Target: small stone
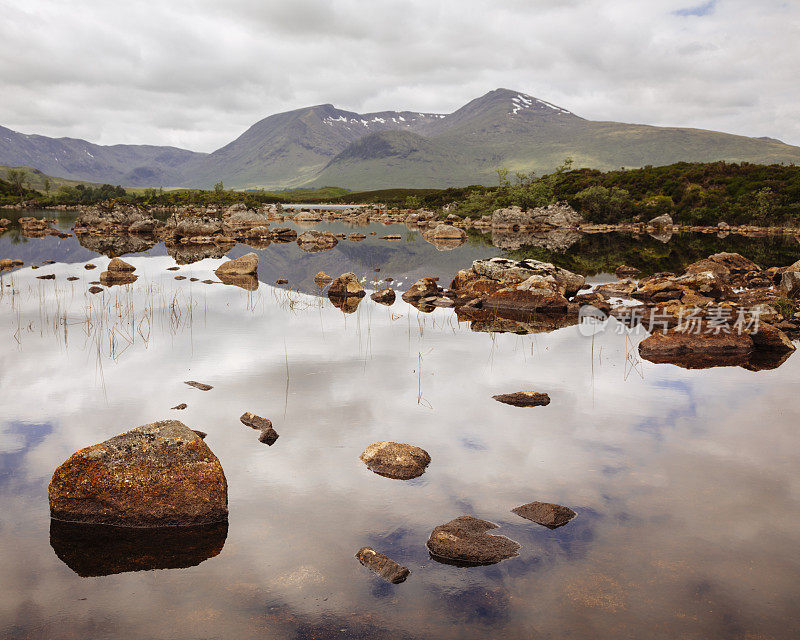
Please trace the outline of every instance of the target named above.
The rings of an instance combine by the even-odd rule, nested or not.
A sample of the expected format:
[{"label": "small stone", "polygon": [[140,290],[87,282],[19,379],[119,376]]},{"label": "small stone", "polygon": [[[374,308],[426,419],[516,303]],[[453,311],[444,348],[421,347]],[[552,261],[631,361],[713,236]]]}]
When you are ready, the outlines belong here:
[{"label": "small stone", "polygon": [[168,267],[167,270],[172,271],[176,271],[180,269],[180,267],[178,266],[171,266],[173,267]]},{"label": "small stone", "polygon": [[257,430],[264,430],[273,428],[272,424],[270,420],[257,415],[250,412],[246,412],[240,417],[240,421],[245,425]]},{"label": "small stone", "polygon": [[182,410],[186,409],[188,405],[185,403],[181,403],[171,408],[171,409],[176,410]]},{"label": "small stone", "polygon": [[404,582],[410,573],[410,569],[400,565],[383,554],[377,552],[369,547],[363,547],[357,552],[355,556],[361,564],[377,574],[381,577],[393,584],[398,584]]},{"label": "small stone", "polygon": [[578,515],[571,509],[564,506],[551,503],[537,502],[532,502],[513,509],[512,512],[520,516],[543,526],[554,529],[565,525]]},{"label": "small stone", "polygon": [[46,274],[48,275],[37,276],[37,279],[44,280],[53,280],[57,277],[53,274]]},{"label": "small stone", "polygon": [[75,281],[79,280],[79,278],[74,276],[71,276],[67,278],[67,281]]},{"label": "small stone", "polygon": [[284,278],[280,278],[276,280],[276,284],[279,285],[289,284],[288,283],[288,279]]},{"label": "small stone", "polygon": [[502,403],[518,407],[548,406],[550,402],[550,396],[546,393],[527,391],[522,391],[514,393],[497,395],[493,396],[494,399]]},{"label": "small stone", "polygon": [[385,288],[370,295],[372,300],[378,303],[390,306],[394,303],[396,299],[396,295],[395,291],[390,288]]},{"label": "small stone", "polygon": [[336,297],[342,298],[351,297],[362,297],[366,294],[364,290],[354,273],[351,272],[343,274],[334,280],[333,280],[328,290],[328,294],[329,298]]},{"label": "small stone", "polygon": [[181,275],[177,275],[179,276],[174,276],[174,279],[178,281],[181,281],[186,279],[186,277]]},{"label": "small stone", "polygon": [[112,272],[125,272],[129,273],[135,271],[135,267],[124,261],[118,258],[113,258],[109,263],[107,267],[107,271]]},{"label": "small stone", "polygon": [[314,282],[319,286],[324,286],[332,282],[333,278],[324,271],[319,271],[314,277]]},{"label": "small stone", "polygon": [[98,286],[91,286],[88,290],[91,294],[95,294],[100,293],[104,290],[102,287]]},{"label": "small stone", "polygon": [[90,263],[88,263],[84,265],[84,269],[88,270],[92,270],[97,268],[97,265]]},{"label": "small stone", "polygon": [[202,283],[207,284],[215,284],[216,282],[212,280],[208,279],[207,280],[203,280]]},{"label": "small stone", "polygon": [[184,383],[190,386],[203,391],[207,391],[213,389],[213,386],[206,384],[194,381],[185,381]]}]

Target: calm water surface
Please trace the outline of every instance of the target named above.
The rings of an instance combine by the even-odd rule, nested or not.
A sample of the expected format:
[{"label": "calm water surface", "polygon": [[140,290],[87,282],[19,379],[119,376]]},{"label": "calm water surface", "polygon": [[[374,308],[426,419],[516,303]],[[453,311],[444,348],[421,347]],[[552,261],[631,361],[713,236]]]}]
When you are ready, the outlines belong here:
[{"label": "calm water surface", "polygon": [[[139,281],[92,296],[85,291],[101,270],[85,271],[87,259],[104,268],[108,260],[71,239],[22,240],[13,231],[0,238],[0,257],[23,258],[27,266],[3,275],[0,297],[0,573],[0,636],[7,638],[525,638],[788,639],[800,636],[800,448],[798,444],[800,356],[792,356],[777,370],[756,372],[733,367],[694,371],[639,361],[635,347],[644,335],[610,328],[591,340],[572,328],[530,335],[476,332],[444,308],[425,315],[399,300],[391,309],[366,299],[349,315],[317,295],[312,274],[354,270],[371,291],[373,280],[391,276],[406,285],[421,275],[440,275],[445,282],[474,259],[503,253],[478,236],[454,251],[439,251],[402,226],[373,225],[364,232],[404,233],[404,241],[341,242],[331,251],[307,255],[293,243],[260,249],[259,290],[173,280],[176,274],[207,279],[224,258],[207,259],[167,272],[176,263],[162,244],[124,258],[136,267]],[[50,529],[46,487],[54,469],[73,452],[138,425],[171,417],[208,433],[206,442],[222,462],[229,484],[230,527],[210,535],[205,551],[189,550],[189,568],[108,573],[101,546]],[[431,560],[424,545],[433,528],[463,514],[487,519],[522,546],[520,556],[489,567],[457,568]],[[366,446],[379,439],[405,442],[426,448],[433,460],[424,476],[406,483],[374,475],[357,458]],[[585,239],[552,260],[591,264],[596,282],[628,248],[628,238]],[[701,251],[745,246],[731,238],[674,241],[665,245],[640,240],[647,264],[670,266]],[[560,530],[547,530],[509,512],[533,499],[569,505],[579,516]],[[367,544],[409,567],[412,574],[402,585],[389,585],[362,567],[353,554]],[[496,403],[491,395],[528,389],[549,392],[550,406],[524,410]],[[782,265],[800,258],[795,241],[756,241],[746,245],[752,256],[778,256]],[[269,448],[237,419],[246,410],[271,418],[281,438]],[[152,559],[193,547],[181,540],[133,547]],[[215,386],[205,393],[182,384],[189,378]],[[228,254],[234,257],[251,250],[239,245]],[[290,288],[271,285],[285,275]],[[58,263],[30,269],[47,258]],[[56,281],[35,277],[54,272]],[[521,251],[543,256],[535,246]]]}]

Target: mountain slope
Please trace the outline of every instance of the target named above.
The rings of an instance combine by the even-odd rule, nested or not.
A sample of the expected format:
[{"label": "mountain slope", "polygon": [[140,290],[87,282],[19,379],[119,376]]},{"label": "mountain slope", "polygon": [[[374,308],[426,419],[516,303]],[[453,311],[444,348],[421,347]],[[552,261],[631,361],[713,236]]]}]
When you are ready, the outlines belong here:
[{"label": "mountain slope", "polygon": [[[547,173],[571,156],[576,166],[603,169],[669,164],[680,161],[706,162],[720,160],[766,164],[800,162],[800,149],[774,140],[760,139],[702,130],[588,121],[564,109],[518,92],[498,89],[472,101],[454,113],[418,128],[418,132],[426,136],[426,147],[441,152],[434,156],[422,151],[416,154],[398,153],[361,157],[356,162],[347,149],[338,156],[313,180],[311,184],[335,184],[354,189],[397,187],[444,187],[480,183],[493,185],[496,181],[496,169],[502,167],[513,171]],[[434,163],[429,173],[422,169],[429,157]]]},{"label": "mountain slope", "polygon": [[206,155],[172,147],[141,145],[122,145],[104,146],[73,138],[53,138],[37,135],[25,135],[0,126],[0,164],[11,166],[30,166],[55,177],[137,187],[152,186],[178,186],[183,179],[183,167],[189,160]]},{"label": "mountain slope", "polygon": [[237,139],[206,157],[197,160],[186,167],[186,186],[207,186],[219,180],[238,188],[298,186],[314,179],[330,160],[352,143],[369,134],[394,129],[410,132],[427,123],[445,117],[434,114],[403,112],[385,112],[362,114],[341,110],[327,104],[273,115],[255,124]]},{"label": "mountain slope", "polygon": [[496,169],[505,167],[513,172],[549,172],[570,156],[578,167],[605,169],[669,164],[680,161],[706,162],[719,160],[765,164],[800,163],[800,148],[767,138],[753,138],[703,130],[589,121],[557,106],[516,91],[497,89],[471,101],[451,114],[388,111],[363,115],[324,104],[273,115],[256,123],[234,141],[208,155],[169,147],[126,145],[102,146],[75,139],[25,135],[0,127],[0,165],[31,166],[53,176],[133,186],[177,186],[209,188],[221,180],[227,188],[255,188],[278,189],[332,185],[361,190],[398,187],[426,188],[496,183]]}]

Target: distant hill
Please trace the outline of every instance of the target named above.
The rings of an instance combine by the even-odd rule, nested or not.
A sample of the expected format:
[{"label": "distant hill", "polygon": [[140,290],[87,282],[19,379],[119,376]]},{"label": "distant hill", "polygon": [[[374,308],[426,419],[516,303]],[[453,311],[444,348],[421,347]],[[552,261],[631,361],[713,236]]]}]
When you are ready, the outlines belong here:
[{"label": "distant hill", "polygon": [[206,155],[172,147],[141,145],[120,145],[104,146],[73,138],[53,138],[37,135],[25,135],[0,126],[0,164],[9,166],[32,167],[48,175],[79,181],[87,181],[135,187],[160,186],[180,186],[184,179],[182,167],[188,160]]},{"label": "distant hill", "polygon": [[25,135],[0,127],[0,164],[32,166],[54,176],[133,186],[195,187],[208,188],[220,180],[230,189],[279,189],[333,185],[351,189],[372,189],[400,187],[431,188],[495,183],[498,167],[521,172],[547,173],[568,157],[574,158],[574,166],[607,170],[686,162],[800,163],[800,148],[769,138],[754,138],[704,130],[592,121],[580,117],[563,108],[516,91],[498,89],[472,101],[450,114],[392,111],[364,114],[340,110],[329,103],[269,116],[249,128],[239,138],[209,155],[168,147],[127,145],[99,146],[81,140]]}]

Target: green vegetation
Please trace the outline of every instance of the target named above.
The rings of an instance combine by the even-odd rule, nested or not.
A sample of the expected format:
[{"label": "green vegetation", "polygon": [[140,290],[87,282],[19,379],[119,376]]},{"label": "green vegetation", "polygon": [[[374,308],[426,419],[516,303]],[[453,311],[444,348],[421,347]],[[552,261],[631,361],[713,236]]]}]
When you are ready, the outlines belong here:
[{"label": "green vegetation", "polygon": [[129,190],[121,187],[60,180],[23,169],[5,168],[0,179],[0,205],[34,199],[41,206],[91,204],[109,199],[146,205],[175,206],[229,205],[241,201],[252,207],[272,203],[304,203],[325,202],[341,204],[381,203],[388,206],[440,210],[445,206],[462,216],[479,217],[502,207],[517,206],[527,209],[565,200],[592,223],[612,223],[646,221],[665,212],[680,224],[714,225],[723,220],[731,224],[778,225],[794,226],[800,224],[800,167],[793,165],[768,165],[716,163],[680,163],[667,166],[605,172],[588,169],[572,170],[569,159],[552,173],[541,177],[517,172],[511,179],[507,170],[497,171],[498,185],[493,187],[477,185],[444,189],[392,189],[352,192],[336,187],[279,191],[227,191],[219,181],[213,190],[183,189],[166,191],[162,189]]}]

